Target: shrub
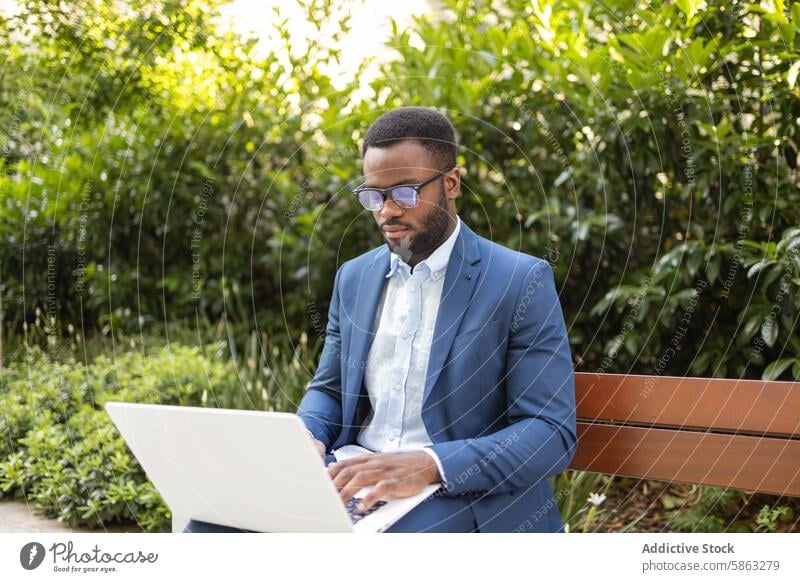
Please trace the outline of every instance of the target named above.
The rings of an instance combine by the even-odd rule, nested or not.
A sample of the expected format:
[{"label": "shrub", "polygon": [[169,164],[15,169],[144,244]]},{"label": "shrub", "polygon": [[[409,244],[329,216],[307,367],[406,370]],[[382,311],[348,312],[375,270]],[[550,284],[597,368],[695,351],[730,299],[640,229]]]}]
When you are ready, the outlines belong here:
[{"label": "shrub", "polygon": [[72,526],[102,527],[113,523],[136,521],[145,531],[164,531],[169,529],[170,512],[146,477],[102,407],[108,400],[200,406],[205,404],[203,394],[212,390],[225,394],[236,392],[240,386],[232,363],[204,356],[199,348],[170,344],[150,356],[134,351],[120,353],[114,360],[102,355],[86,366],[71,360],[56,362],[34,349],[28,360],[10,367],[3,377],[5,410],[0,427],[0,496],[26,496],[43,515],[56,518]]}]

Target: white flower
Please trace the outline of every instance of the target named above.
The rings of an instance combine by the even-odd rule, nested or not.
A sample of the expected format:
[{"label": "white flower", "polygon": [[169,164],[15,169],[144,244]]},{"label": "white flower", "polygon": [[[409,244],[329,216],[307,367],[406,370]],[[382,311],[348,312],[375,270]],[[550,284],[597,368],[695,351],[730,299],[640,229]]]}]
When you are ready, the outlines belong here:
[{"label": "white flower", "polygon": [[604,502],[607,498],[605,494],[590,493],[588,500],[592,505],[598,506]]}]

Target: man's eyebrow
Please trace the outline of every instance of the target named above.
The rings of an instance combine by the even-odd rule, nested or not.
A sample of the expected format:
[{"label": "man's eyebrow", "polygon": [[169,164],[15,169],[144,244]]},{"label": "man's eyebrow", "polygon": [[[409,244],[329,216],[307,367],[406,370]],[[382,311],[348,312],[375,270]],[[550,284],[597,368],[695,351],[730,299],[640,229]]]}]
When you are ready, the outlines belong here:
[{"label": "man's eyebrow", "polygon": [[364,186],[366,188],[376,188],[381,189],[392,188],[396,186],[411,184],[417,184],[422,181],[417,181],[406,179],[401,181],[400,181],[385,187],[381,188],[381,187],[368,184],[365,183]]}]

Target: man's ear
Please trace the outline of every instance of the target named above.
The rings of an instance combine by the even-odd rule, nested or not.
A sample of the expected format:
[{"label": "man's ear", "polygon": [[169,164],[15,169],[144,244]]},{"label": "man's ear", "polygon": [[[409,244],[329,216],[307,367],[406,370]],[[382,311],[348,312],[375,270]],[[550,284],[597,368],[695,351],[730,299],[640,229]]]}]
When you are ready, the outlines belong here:
[{"label": "man's ear", "polygon": [[454,200],[457,198],[461,197],[461,179],[460,168],[456,168],[455,170],[448,174],[446,178],[445,177],[446,182],[449,181],[455,180],[455,183],[452,188],[450,187],[446,188],[447,193],[447,197]]}]

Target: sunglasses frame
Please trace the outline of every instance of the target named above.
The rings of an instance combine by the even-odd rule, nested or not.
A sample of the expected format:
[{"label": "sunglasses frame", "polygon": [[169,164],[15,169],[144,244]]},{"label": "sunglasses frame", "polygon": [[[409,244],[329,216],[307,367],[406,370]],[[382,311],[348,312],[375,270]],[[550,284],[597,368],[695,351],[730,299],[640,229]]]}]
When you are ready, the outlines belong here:
[{"label": "sunglasses frame", "polygon": [[[373,212],[380,211],[385,204],[387,191],[394,202],[401,208],[413,208],[418,206],[421,190],[422,188],[456,168],[458,166],[454,166],[446,170],[441,170],[429,178],[417,184],[400,184],[386,188],[368,187],[364,184],[353,190],[353,194],[364,208]],[[416,204],[410,206],[402,204],[395,199],[394,190],[401,188],[410,188],[415,189],[416,195]],[[365,191],[377,191],[381,196],[381,206],[376,209],[367,208],[361,201],[359,195]]]}]

